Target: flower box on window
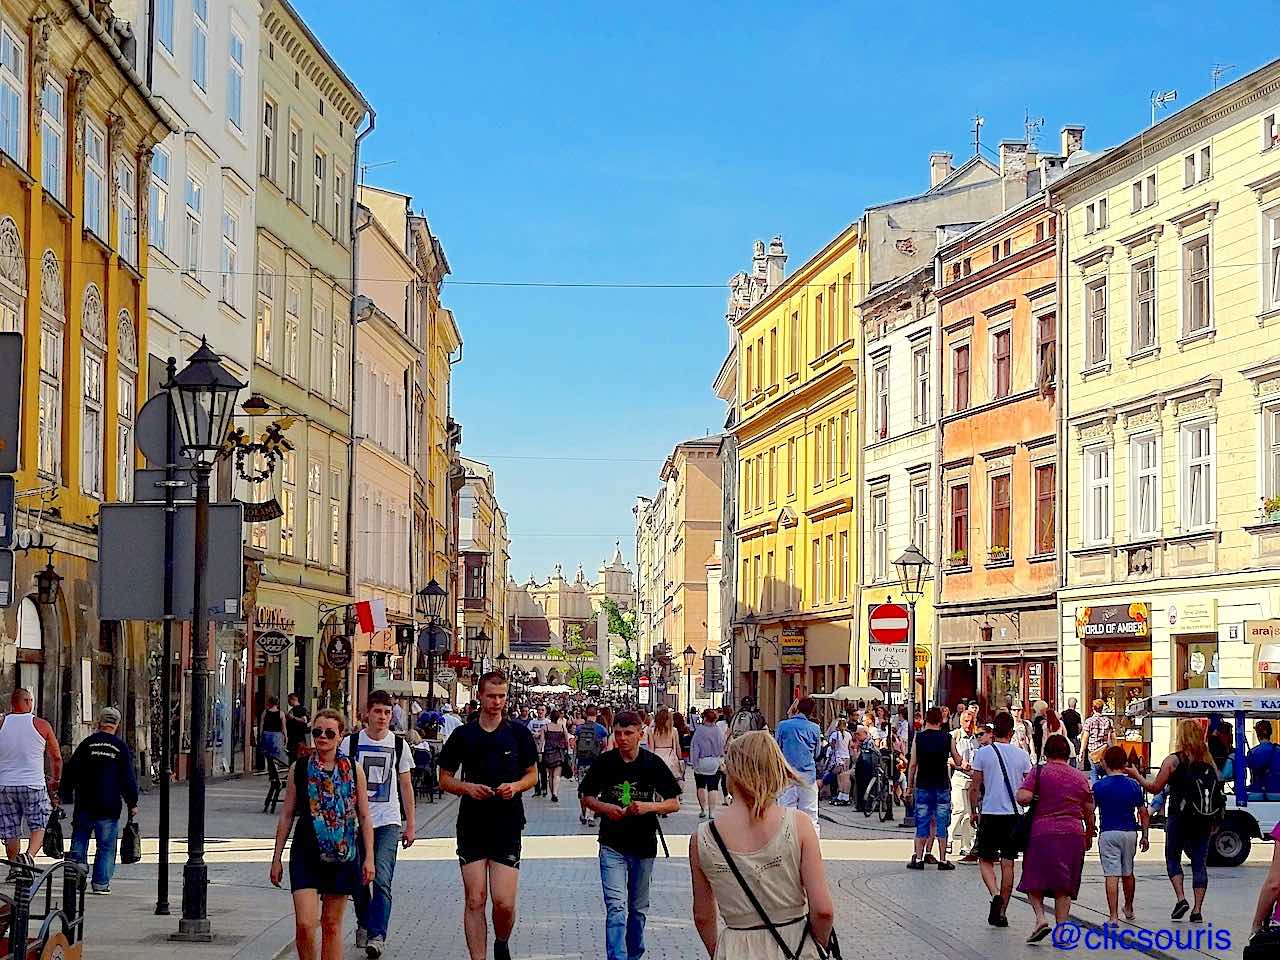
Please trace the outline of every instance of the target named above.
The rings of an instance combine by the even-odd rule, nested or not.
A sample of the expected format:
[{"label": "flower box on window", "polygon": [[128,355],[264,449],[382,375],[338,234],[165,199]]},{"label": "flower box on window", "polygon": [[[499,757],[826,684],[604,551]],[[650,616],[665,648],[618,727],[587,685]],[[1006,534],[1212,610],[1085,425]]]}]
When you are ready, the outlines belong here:
[{"label": "flower box on window", "polygon": [[999,545],[990,547],[988,554],[988,558],[993,561],[1000,561],[1009,559],[1010,554],[1008,546]]},{"label": "flower box on window", "polygon": [[1262,510],[1264,522],[1280,522],[1280,495],[1276,496],[1268,497],[1262,499]]},{"label": "flower box on window", "polygon": [[949,557],[950,566],[963,566],[967,564],[968,560],[966,551],[962,550],[955,550]]}]

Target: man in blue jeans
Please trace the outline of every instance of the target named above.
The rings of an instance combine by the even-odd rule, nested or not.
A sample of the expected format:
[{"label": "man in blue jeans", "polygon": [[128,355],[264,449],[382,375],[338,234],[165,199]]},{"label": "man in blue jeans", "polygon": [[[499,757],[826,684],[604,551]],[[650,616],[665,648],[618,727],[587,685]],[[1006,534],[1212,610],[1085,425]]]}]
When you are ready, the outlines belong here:
[{"label": "man in blue jeans", "polygon": [[63,772],[59,793],[62,804],[74,803],[71,844],[69,858],[87,864],[87,853],[90,834],[95,838],[96,850],[91,880],[91,892],[100,895],[110,894],[110,883],[116,867],[118,823],[123,803],[128,806],[131,819],[137,815],[138,787],[129,750],[124,741],[117,736],[121,715],[117,709],[107,706],[99,713],[97,730],[79,744]]},{"label": "man in blue jeans", "polygon": [[391,892],[399,844],[407,848],[413,844],[415,831],[415,799],[411,783],[412,752],[391,728],[394,701],[386,691],[375,690],[368,696],[366,729],[350,735],[344,743],[344,752],[363,767],[368,787],[370,818],[374,827],[375,882],[358,890],[355,900],[357,919],[356,945],[365,949],[367,957],[377,960],[384,950],[392,904]]},{"label": "man in blue jeans", "polygon": [[650,879],[657,850],[658,815],[679,811],[681,788],[664,761],[648,750],[640,750],[641,722],[637,713],[623,710],[616,716],[614,726],[615,749],[600,754],[580,780],[579,795],[588,809],[600,816],[599,859],[606,912],[606,960],[640,960],[644,953],[644,931],[649,898]]}]

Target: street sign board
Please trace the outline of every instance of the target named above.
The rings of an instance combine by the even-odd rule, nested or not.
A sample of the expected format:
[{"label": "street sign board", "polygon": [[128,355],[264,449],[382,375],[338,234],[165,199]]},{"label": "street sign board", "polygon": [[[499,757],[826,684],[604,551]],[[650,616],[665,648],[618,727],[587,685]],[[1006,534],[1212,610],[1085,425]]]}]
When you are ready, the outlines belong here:
[{"label": "street sign board", "polygon": [[869,621],[869,631],[871,640],[880,644],[897,644],[907,641],[910,622],[908,609],[900,604],[890,603],[883,603],[875,606],[871,611]]},{"label": "street sign board", "polygon": [[650,686],[650,678],[643,675],[639,677],[638,684],[641,688],[646,688]]},{"label": "street sign board", "polygon": [[[99,508],[99,616],[105,620],[159,620],[163,619],[164,549],[164,504],[140,503],[108,503]],[[214,504],[209,507],[209,560],[206,572],[210,619],[216,622],[242,621],[243,567],[241,512],[239,504]],[[174,612],[179,620],[191,619],[193,611],[195,528],[195,506],[187,504],[178,506],[174,534]]]},{"label": "street sign board", "polygon": [[650,687],[646,684],[642,683],[639,689],[638,702],[642,705],[646,706],[650,704]]},{"label": "street sign board", "polygon": [[14,554],[12,550],[6,549],[0,549],[0,608],[7,608],[12,604],[14,593],[13,583],[14,579]]},{"label": "street sign board", "polygon": [[14,509],[15,481],[13,476],[0,476],[0,549],[9,548],[13,545],[14,523]]},{"label": "street sign board", "polygon": [[345,670],[351,662],[353,654],[353,646],[350,638],[342,634],[335,634],[329,638],[324,647],[324,655],[327,665],[333,670]]},{"label": "street sign board", "polygon": [[724,663],[722,655],[712,655],[704,657],[704,681],[703,688],[706,693],[719,693],[724,692]]},{"label": "street sign board", "polygon": [[19,332],[0,332],[0,474],[9,474],[17,471],[19,447],[19,430],[22,392],[22,367],[23,337]]},{"label": "street sign board", "polygon": [[461,654],[450,654],[445,661],[447,666],[455,670],[469,670],[473,665],[473,661],[471,657]]},{"label": "street sign board", "polygon": [[906,670],[909,654],[908,644],[893,644],[871,643],[869,647],[869,667],[874,670]]},{"label": "street sign board", "polygon": [[803,673],[805,664],[805,649],[806,643],[804,630],[788,630],[783,632],[780,639],[780,663],[783,673],[794,674]]},{"label": "street sign board", "polygon": [[264,652],[269,656],[279,656],[292,642],[290,638],[282,632],[277,630],[268,630],[255,636],[255,642],[257,649]]},{"label": "street sign board", "polygon": [[[134,429],[136,446],[152,467],[164,467],[166,463],[166,448],[167,432],[166,415],[169,415],[171,401],[167,392],[162,391],[145,402],[136,415]],[[207,416],[202,407],[196,407],[196,414],[202,428],[207,421]],[[185,468],[190,466],[190,458],[179,453],[177,466]],[[175,415],[172,422],[176,437],[180,444],[181,432]]]},{"label": "street sign board", "polygon": [[449,686],[457,682],[457,675],[455,671],[448,667],[443,667],[438,670],[435,675],[435,682],[441,686]]}]

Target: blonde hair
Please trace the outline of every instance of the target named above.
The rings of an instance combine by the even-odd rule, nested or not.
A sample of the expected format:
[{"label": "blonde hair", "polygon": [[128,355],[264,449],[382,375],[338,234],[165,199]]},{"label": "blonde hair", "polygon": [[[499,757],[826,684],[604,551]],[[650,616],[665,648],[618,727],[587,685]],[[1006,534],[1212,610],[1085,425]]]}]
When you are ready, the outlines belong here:
[{"label": "blonde hair", "polygon": [[1204,730],[1199,721],[1195,719],[1182,719],[1177,725],[1174,737],[1174,753],[1185,754],[1194,762],[1212,763],[1211,755],[1208,750],[1204,734]]},{"label": "blonde hair", "polygon": [[730,741],[725,750],[725,773],[733,785],[732,794],[746,805],[752,817],[760,819],[790,782],[799,782],[799,777],[788,764],[773,737],[765,731],[752,731]]}]

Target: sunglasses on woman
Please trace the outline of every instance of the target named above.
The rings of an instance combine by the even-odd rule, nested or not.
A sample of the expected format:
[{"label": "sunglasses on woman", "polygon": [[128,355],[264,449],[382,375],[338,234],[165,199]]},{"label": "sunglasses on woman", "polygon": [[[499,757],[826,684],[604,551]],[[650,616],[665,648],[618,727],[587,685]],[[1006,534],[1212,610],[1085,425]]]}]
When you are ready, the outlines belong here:
[{"label": "sunglasses on woman", "polygon": [[320,739],[336,739],[338,736],[338,732],[330,728],[319,728],[313,727],[310,732],[313,738]]}]

